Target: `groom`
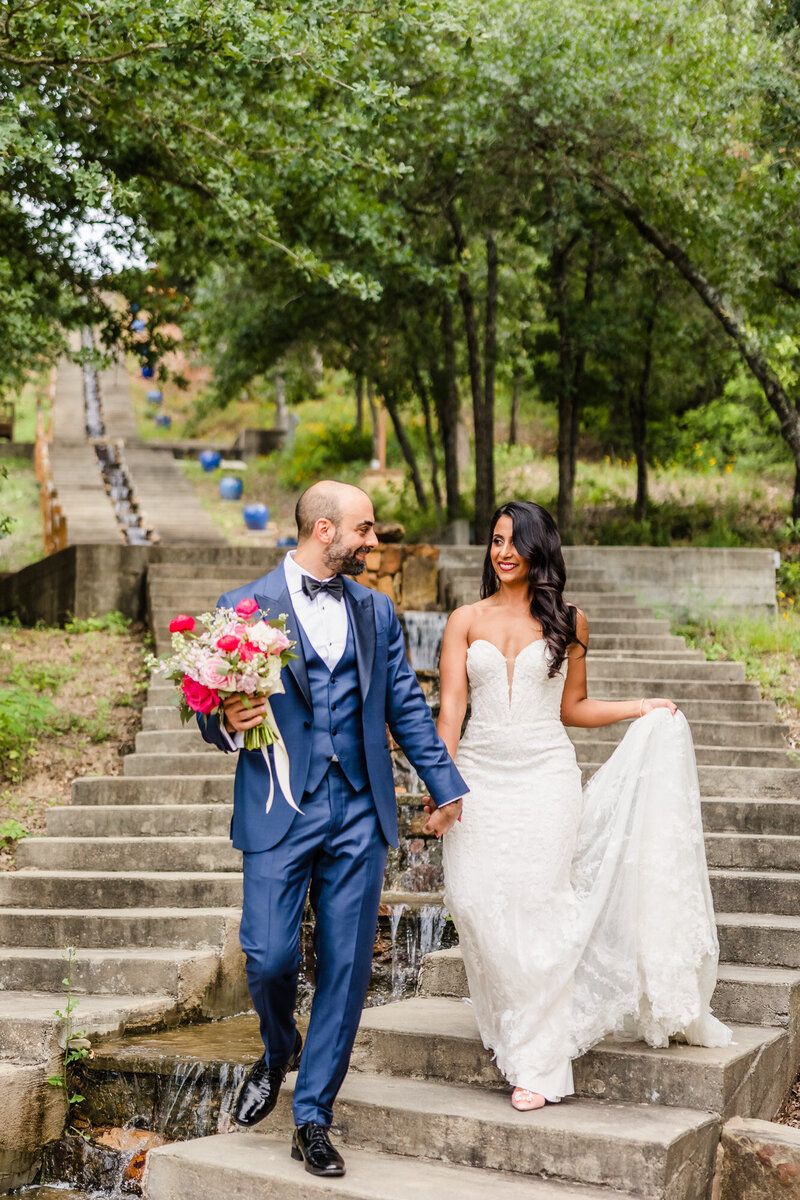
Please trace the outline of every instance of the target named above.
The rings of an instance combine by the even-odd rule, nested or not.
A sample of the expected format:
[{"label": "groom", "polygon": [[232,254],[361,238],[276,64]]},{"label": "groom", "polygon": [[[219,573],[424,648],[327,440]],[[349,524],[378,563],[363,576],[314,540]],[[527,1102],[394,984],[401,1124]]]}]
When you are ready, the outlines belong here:
[{"label": "groom", "polygon": [[[330,480],[310,486],[297,503],[298,547],[270,574],[220,597],[219,606],[231,607],[250,597],[270,619],[284,613],[297,656],[282,672],[285,694],[271,698],[272,710],[289,752],[291,792],[301,811],[292,809],[278,789],[269,814],[265,810],[269,779],[262,753],[241,750],[244,731],[259,723],[265,712],[263,701],[247,707],[238,696],[226,701],[222,728],[217,717],[198,718],[204,738],[226,751],[240,749],[235,780],[231,836],[235,847],[243,851],[244,899],[240,934],[252,1001],[258,1016],[266,1054],[251,1070],[239,1094],[234,1120],[250,1127],[273,1110],[286,1072],[299,1067],[293,1100],[294,1131],[291,1154],[316,1175],[344,1175],[344,1162],[328,1138],[334,1101],[346,1073],[369,980],[387,848],[398,840],[396,798],[386,732],[387,724],[440,807],[458,800],[467,789],[436,732],[428,705],[406,658],[402,631],[389,598],[343,577],[362,573],[367,553],[377,545],[372,504],[361,489]],[[304,1051],[294,1020],[301,924],[308,888],[314,912],[315,991]]]}]

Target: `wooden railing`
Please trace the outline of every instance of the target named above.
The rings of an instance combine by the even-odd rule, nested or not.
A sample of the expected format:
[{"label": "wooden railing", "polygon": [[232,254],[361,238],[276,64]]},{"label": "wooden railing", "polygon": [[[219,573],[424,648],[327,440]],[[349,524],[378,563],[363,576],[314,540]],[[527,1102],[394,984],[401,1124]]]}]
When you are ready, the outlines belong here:
[{"label": "wooden railing", "polygon": [[55,386],[55,372],[50,377],[50,415],[46,425],[41,397],[37,402],[35,454],[34,458],[36,474],[40,488],[40,500],[43,526],[44,550],[48,555],[65,548],[67,543],[67,521],[61,509],[53,479],[49,453],[49,446],[52,439],[52,415]]}]

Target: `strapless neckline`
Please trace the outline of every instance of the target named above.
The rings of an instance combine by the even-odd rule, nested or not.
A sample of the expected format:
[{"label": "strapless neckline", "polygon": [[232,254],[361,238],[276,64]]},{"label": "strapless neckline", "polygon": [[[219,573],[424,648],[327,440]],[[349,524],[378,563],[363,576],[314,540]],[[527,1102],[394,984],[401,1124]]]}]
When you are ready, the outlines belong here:
[{"label": "strapless neckline", "polygon": [[516,664],[523,654],[533,646],[547,645],[546,640],[542,638],[535,639],[524,645],[514,658],[503,655],[498,646],[486,638],[477,638],[468,646],[467,655],[477,644],[483,644],[492,648],[496,653],[500,661],[505,664],[507,689],[507,701],[509,713],[512,706],[513,697],[514,677],[516,673]]}]

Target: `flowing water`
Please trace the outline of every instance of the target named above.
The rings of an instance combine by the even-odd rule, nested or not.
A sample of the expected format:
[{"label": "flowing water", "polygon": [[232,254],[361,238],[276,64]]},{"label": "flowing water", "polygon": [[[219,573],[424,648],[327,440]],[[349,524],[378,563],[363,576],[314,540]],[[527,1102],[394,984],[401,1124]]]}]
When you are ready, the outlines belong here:
[{"label": "flowing water", "polygon": [[409,661],[415,671],[437,671],[442,640],[449,613],[438,611],[405,611],[401,617],[404,630]]}]

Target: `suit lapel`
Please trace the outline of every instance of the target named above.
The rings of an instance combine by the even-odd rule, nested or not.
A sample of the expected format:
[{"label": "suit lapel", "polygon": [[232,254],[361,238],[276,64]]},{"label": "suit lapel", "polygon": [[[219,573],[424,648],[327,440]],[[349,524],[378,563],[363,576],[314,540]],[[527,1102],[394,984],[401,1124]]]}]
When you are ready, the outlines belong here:
[{"label": "suit lapel", "polygon": [[362,700],[366,699],[372,677],[375,658],[376,638],[374,607],[372,597],[368,590],[362,593],[361,589],[355,587],[349,579],[345,578],[344,582],[345,588],[344,596],[353,630],[357,667]]},{"label": "suit lapel", "polygon": [[288,637],[297,643],[292,652],[298,656],[286,664],[310,708],[312,705],[310,687],[299,624],[292,605],[290,595],[286,586],[285,575],[282,565],[266,577],[266,585],[262,593],[256,592],[254,597],[263,613],[268,610],[269,619],[275,619],[282,613],[286,613],[286,632]]}]

